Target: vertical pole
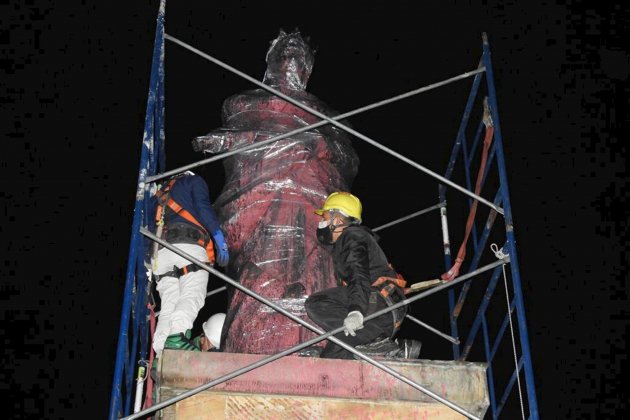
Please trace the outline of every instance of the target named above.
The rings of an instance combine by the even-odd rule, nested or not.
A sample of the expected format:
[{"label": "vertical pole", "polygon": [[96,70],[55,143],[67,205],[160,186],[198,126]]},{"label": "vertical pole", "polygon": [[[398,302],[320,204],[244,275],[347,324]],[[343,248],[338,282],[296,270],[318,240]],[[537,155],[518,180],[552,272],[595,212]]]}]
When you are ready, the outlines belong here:
[{"label": "vertical pole", "polygon": [[487,364],[486,375],[487,373],[488,386],[490,401],[490,403],[493,419],[497,419],[496,410],[496,399],[495,394],[492,361],[490,350],[489,335],[487,323],[485,315],[484,315],[482,320],[482,324],[484,343],[484,347],[486,356]]},{"label": "vertical pole", "polygon": [[523,363],[530,414],[530,418],[534,420],[539,419],[530,349],[520,277],[510,200],[509,195],[507,174],[503,149],[502,138],[495,87],[494,82],[490,48],[486,33],[483,33],[483,54],[482,59],[486,69],[486,77],[491,110],[495,131],[497,164],[499,173],[506,229],[507,246],[510,257],[510,264],[516,307]]},{"label": "vertical pole", "polygon": [[468,356],[477,335],[482,319],[484,319],[486,311],[489,305],[500,276],[502,273],[502,267],[497,267],[493,272],[490,280],[478,309],[477,314],[471,326],[467,337],[459,360],[465,361]]},{"label": "vertical pole", "polygon": [[[450,241],[448,227],[447,214],[446,205],[440,209],[441,224],[443,237],[443,245],[444,259],[446,270],[450,268],[452,263],[450,249]],[[453,290],[449,288],[448,296],[449,312],[449,321],[451,329],[451,336],[458,338],[458,333],[457,320],[452,316],[455,305],[455,295]],[[454,361],[459,357],[459,344],[453,342],[452,346]]]},{"label": "vertical pole", "polygon": [[[458,129],[456,140],[451,153],[445,174],[445,178],[450,179],[456,163],[468,123],[472,109],[482,78],[479,72],[475,77],[468,97],[463,116]],[[447,215],[446,205],[440,209],[441,223],[443,234],[443,242],[444,252],[445,270],[449,270],[452,264],[450,249],[450,242],[448,230]],[[448,293],[449,315],[449,320],[451,327],[451,336],[458,337],[457,319],[452,316],[455,305],[455,293],[453,289],[449,289]],[[440,183],[438,194],[440,203],[446,202],[446,187]],[[459,358],[459,345],[453,344],[452,348],[454,360]]]},{"label": "vertical pole", "polygon": [[[469,119],[480,84],[482,76],[482,72],[475,75],[475,77],[467,101],[464,112],[458,131],[455,143],[451,153],[444,177],[450,179],[456,163],[461,145],[462,139],[465,135],[465,131],[468,125]],[[446,186],[440,183],[439,188],[439,202],[445,202],[446,200],[445,196]]]},{"label": "vertical pole", "polygon": [[[134,358],[135,354],[129,354],[129,328],[131,303],[135,293],[137,293],[135,286],[138,251],[141,247],[141,236],[139,232],[142,219],[145,183],[149,168],[149,156],[155,140],[155,133],[154,118],[156,102],[156,96],[158,85],[159,68],[163,66],[162,48],[164,44],[164,24],[165,0],[161,0],[158,13],[154,46],[149,91],[147,105],[139,171],[130,244],[130,248],[123,299],[116,357],[110,401],[109,420],[121,418],[123,392],[122,391],[123,371],[127,357]],[[131,390],[129,386],[125,388],[127,399],[131,398]],[[132,370],[136,363],[131,363]]]}]

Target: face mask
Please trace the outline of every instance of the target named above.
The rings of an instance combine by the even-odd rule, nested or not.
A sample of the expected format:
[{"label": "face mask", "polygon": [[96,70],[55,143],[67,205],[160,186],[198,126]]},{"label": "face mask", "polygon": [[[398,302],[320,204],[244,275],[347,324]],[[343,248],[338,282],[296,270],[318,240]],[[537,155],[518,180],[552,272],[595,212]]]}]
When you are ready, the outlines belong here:
[{"label": "face mask", "polygon": [[323,221],[319,222],[317,231],[316,232],[317,239],[324,245],[332,245],[333,243],[332,230],[330,226],[330,221]]}]

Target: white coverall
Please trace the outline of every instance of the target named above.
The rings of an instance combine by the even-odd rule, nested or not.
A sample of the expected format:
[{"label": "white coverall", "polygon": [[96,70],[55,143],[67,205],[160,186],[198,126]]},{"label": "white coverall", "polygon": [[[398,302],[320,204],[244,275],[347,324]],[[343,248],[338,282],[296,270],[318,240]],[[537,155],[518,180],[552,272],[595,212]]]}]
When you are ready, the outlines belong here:
[{"label": "white coverall", "polygon": [[[189,273],[179,278],[173,277],[162,277],[157,284],[157,288],[161,301],[161,308],[154,336],[153,347],[157,357],[161,357],[162,352],[167,337],[172,334],[183,333],[192,327],[194,321],[205,302],[209,273],[202,269]],[[192,263],[166,248],[158,250],[157,258],[154,264],[156,276],[172,271],[174,266],[181,268]],[[203,247],[195,244],[181,243],[172,245],[203,262],[208,262],[208,257],[206,251]]]}]

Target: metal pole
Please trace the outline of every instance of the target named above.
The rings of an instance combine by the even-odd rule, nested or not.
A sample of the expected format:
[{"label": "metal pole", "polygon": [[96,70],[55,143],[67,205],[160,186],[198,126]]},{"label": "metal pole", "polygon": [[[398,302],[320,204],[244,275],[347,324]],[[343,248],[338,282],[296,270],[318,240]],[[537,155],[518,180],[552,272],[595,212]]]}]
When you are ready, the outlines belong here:
[{"label": "metal pole", "polygon": [[[227,152],[187,165],[156,175],[147,178],[147,182],[151,182],[171,176],[199,166],[226,158],[237,153],[241,153],[254,148],[289,137],[326,125],[331,123],[327,120],[323,120],[307,126],[296,129],[284,134],[273,137],[263,141]],[[340,120],[395,102],[454,82],[475,74],[476,76],[485,70],[483,67],[474,71],[466,73],[438,82],[412,90],[408,92],[358,108],[336,116],[331,118],[334,120]]]},{"label": "metal pole", "polygon": [[[516,373],[523,369],[524,361],[523,357],[521,357],[518,364],[518,371],[511,375],[510,379],[507,384],[501,399],[497,407],[497,416],[500,414],[513,388],[515,381],[516,377]],[[535,419],[530,412],[530,419]]]},{"label": "metal pole", "polygon": [[512,276],[514,296],[516,304],[519,332],[523,362],[523,369],[525,374],[530,416],[534,420],[538,420],[539,416],[535,389],[534,378],[528,334],[525,315],[525,310],[518,262],[517,251],[509,194],[507,174],[503,149],[501,128],[498,110],[497,100],[493,74],[490,49],[486,33],[483,33],[483,61],[487,70],[486,77],[488,88],[488,93],[493,122],[495,127],[497,167],[499,171],[500,185],[505,213],[505,221],[508,251],[511,261],[510,267]]},{"label": "metal pole", "polygon": [[224,291],[227,290],[227,287],[223,286],[218,288],[217,288],[211,291],[206,294],[206,297],[208,297],[210,296]]},{"label": "metal pole", "polygon": [[[154,134],[153,117],[156,102],[155,93],[158,83],[159,67],[163,65],[160,47],[162,44],[165,8],[165,0],[161,0],[157,18],[154,46],[145,121],[137,188],[132,225],[129,257],[127,267],[118,339],[109,410],[109,420],[118,419],[121,414],[122,382],[123,369],[129,348],[129,325],[130,309],[134,287],[136,267],[138,252],[138,246],[140,239],[139,230],[141,223],[143,198],[146,173],[148,168],[149,146],[153,141]],[[131,389],[127,389],[128,398],[131,398]]]},{"label": "metal pole", "polygon": [[[385,146],[355,130],[316,110],[281,92],[269,86],[223,62],[165,33],[165,38],[189,50],[231,72],[249,81],[294,105],[301,108],[341,129],[378,148],[410,165],[467,195],[479,201],[500,213],[503,214],[503,209],[496,207],[489,201],[458,185],[444,177],[395,151]],[[456,78],[463,79],[484,71],[480,69],[476,70],[464,73]]]},{"label": "metal pole", "polygon": [[509,318],[514,311],[515,307],[515,300],[513,299],[509,310],[505,316],[500,327],[497,332],[495,336],[494,342],[492,346],[491,353],[491,358],[488,360],[493,360],[496,354],[501,343],[502,338],[506,331],[509,324]]},{"label": "metal pole", "polygon": [[[468,97],[463,116],[459,126],[455,143],[450,156],[446,171],[444,176],[449,179],[451,176],[456,164],[460,148],[465,137],[465,129],[467,128],[469,119],[482,78],[480,73],[474,78],[472,87]],[[446,201],[445,192],[445,188],[441,183],[439,186],[439,200],[442,202]],[[482,62],[480,60],[479,68],[483,68]]]},{"label": "metal pole", "polygon": [[[449,232],[448,228],[447,207],[445,206],[440,209],[440,217],[442,233],[444,259],[445,265],[445,270],[449,270],[451,266],[451,256]],[[459,335],[457,321],[458,320],[451,315],[455,306],[455,293],[454,289],[450,289],[447,295],[449,310],[449,320],[452,336],[458,337]],[[459,343],[453,343],[452,350],[454,360],[458,359],[460,350],[459,347]]]},{"label": "metal pole", "polygon": [[494,378],[492,360],[490,353],[489,334],[488,329],[487,322],[484,315],[482,323],[483,334],[484,342],[484,346],[487,364],[486,372],[488,384],[489,397],[490,401],[490,406],[492,411],[493,419],[496,419],[496,400],[495,393]]},{"label": "metal pole", "polygon": [[[206,298],[210,296],[221,292],[226,290],[228,288],[224,286],[223,286],[209,292],[206,294]],[[161,311],[155,312],[155,317],[158,317]]]},{"label": "metal pole", "polygon": [[[465,158],[465,131],[467,127],[474,103],[481,81],[481,75],[476,75],[469,93],[462,118],[458,130],[454,146],[453,146],[445,174],[445,177],[450,179],[456,163],[462,143],[464,146],[463,150]],[[447,208],[443,207],[440,211],[442,232],[443,236],[443,250],[444,254],[445,270],[449,270],[452,265],[447,215]],[[459,336],[457,319],[449,315],[453,313],[455,305],[455,292],[452,288],[448,293],[449,320],[451,329],[452,336]],[[446,187],[441,183],[438,187],[438,198],[440,202],[446,202]],[[453,357],[455,359],[459,358],[460,347],[454,344],[452,347]],[[480,59],[479,67],[483,64]],[[470,191],[470,184],[468,188]]]},{"label": "metal pole", "polygon": [[[464,159],[466,158],[466,138],[465,131],[468,125],[473,106],[481,83],[481,75],[479,74],[474,77],[472,86],[468,96],[464,111],[458,130],[455,142],[450,155],[445,174],[445,178],[450,178],[455,167],[458,157],[460,149],[462,150]],[[443,239],[443,248],[445,265],[445,269],[449,270],[452,265],[447,215],[447,208],[445,207],[440,210]],[[455,307],[455,290],[449,290],[448,295],[449,319],[451,330],[451,334],[455,336],[459,336],[457,319],[451,316]],[[446,202],[446,187],[441,183],[438,188],[438,197],[441,202]],[[458,359],[460,350],[458,345],[452,345],[453,359]],[[479,65],[481,68],[483,64],[480,59]],[[466,185],[468,189],[471,190],[470,185]]]},{"label": "metal pole", "polygon": [[459,360],[466,360],[475,340],[480,326],[490,302],[502,271],[498,266],[493,273],[490,280],[478,309],[477,314],[471,326],[460,357]]},{"label": "metal pole", "polygon": [[[242,368],[240,373],[236,374],[232,373],[214,381],[213,385],[204,385],[187,392],[127,418],[132,419],[150,413],[193,395],[219,383],[221,383],[241,374],[327,338],[338,345],[413,387],[441,402],[458,412],[470,418],[477,418],[456,405],[394,371],[385,365],[370,358],[332,335],[342,332],[344,328],[340,327],[326,333],[322,330],[306,322],[261,296],[243,286],[234,280],[156,236],[146,229],[142,227],[139,232],[170,250],[218,277],[252,297],[267,305],[303,326],[321,335],[320,336],[277,354],[261,360],[251,365]],[[509,262],[509,256],[504,259],[496,261],[475,271],[462,276],[451,282],[446,283],[390,306],[365,317],[365,322],[383,314],[387,313],[444,289],[452,286],[483,272],[487,271],[495,267]],[[221,382],[216,382],[223,378]]]},{"label": "metal pole", "polygon": [[444,202],[438,204],[416,212],[404,217],[395,220],[391,222],[385,224],[371,230],[374,232],[393,226],[402,222],[418,216],[443,207],[447,204]]},{"label": "metal pole", "polygon": [[460,343],[459,339],[450,336],[421,321],[414,317],[408,314],[407,313],[406,317],[415,323],[449,341],[454,344],[458,344]]}]

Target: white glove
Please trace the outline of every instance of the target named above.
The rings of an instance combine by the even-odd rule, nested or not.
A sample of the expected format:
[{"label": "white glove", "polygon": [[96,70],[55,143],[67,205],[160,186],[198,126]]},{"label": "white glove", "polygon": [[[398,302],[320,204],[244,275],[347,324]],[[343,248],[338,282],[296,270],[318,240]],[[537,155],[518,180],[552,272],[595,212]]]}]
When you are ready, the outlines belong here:
[{"label": "white glove", "polygon": [[344,320],[343,324],[344,328],[344,332],[347,337],[349,333],[351,336],[356,336],[355,331],[363,328],[363,315],[358,311],[353,311],[348,314]]}]

